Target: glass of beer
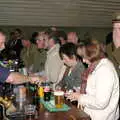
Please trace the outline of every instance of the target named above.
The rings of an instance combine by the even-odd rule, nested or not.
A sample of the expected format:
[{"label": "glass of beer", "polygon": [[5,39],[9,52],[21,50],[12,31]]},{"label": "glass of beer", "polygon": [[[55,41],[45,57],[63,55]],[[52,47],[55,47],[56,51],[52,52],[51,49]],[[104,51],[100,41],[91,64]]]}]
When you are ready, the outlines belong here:
[{"label": "glass of beer", "polygon": [[55,100],[55,104],[56,108],[62,108],[64,103],[64,92],[62,91],[56,91],[54,92]]}]

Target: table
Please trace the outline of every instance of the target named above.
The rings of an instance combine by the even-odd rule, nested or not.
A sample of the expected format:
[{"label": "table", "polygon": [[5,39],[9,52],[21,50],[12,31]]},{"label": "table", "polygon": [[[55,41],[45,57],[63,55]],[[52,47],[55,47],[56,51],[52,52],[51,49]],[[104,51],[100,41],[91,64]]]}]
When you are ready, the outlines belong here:
[{"label": "table", "polygon": [[72,104],[67,102],[68,105],[72,107],[71,108],[69,111],[65,112],[57,112],[51,113],[45,109],[42,105],[40,106],[39,115],[37,120],[90,120],[90,117],[83,111],[76,108],[76,106],[72,105]]},{"label": "table", "polygon": [[[12,118],[9,120],[90,120],[90,117],[83,111],[79,109],[69,101],[65,100],[65,103],[72,108],[68,111],[66,112],[50,112],[46,109],[44,108],[43,104],[39,103],[38,107],[39,106],[38,108],[37,106],[37,115],[35,115],[35,119],[26,119],[25,116],[21,117],[21,119],[18,115],[17,118]],[[31,99],[32,101],[31,97],[33,96],[32,93],[33,92],[30,92],[27,98],[27,99],[31,104]]]},{"label": "table", "polygon": [[38,111],[36,116],[35,114],[35,119],[30,119],[32,118],[26,119],[25,116],[21,116],[21,118],[19,115],[13,118],[10,118],[10,120],[90,120],[90,118],[84,111],[77,109],[77,107],[73,105],[69,102],[66,102],[66,104],[68,104],[71,108],[69,111],[65,112],[50,112],[44,108],[45,107],[41,104],[39,104],[39,106]]}]

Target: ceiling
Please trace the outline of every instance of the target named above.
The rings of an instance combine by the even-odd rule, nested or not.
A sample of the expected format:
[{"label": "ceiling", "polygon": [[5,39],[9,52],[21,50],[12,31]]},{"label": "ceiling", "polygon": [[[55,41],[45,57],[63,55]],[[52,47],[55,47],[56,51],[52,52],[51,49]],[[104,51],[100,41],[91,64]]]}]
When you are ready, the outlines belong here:
[{"label": "ceiling", "polygon": [[119,12],[120,10],[120,0],[0,0],[0,25],[8,26],[9,25],[13,25],[32,26],[58,26],[85,27],[111,27],[111,22],[113,13],[115,12]]}]

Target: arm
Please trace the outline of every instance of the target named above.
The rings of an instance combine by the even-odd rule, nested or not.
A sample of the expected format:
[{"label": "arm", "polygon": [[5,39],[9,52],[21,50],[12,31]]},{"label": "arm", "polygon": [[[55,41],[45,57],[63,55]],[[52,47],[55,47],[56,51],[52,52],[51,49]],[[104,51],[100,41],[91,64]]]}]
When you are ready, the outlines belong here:
[{"label": "arm", "polygon": [[28,76],[15,72],[14,72],[10,73],[10,75],[8,77],[6,81],[7,83],[16,84],[21,84],[25,83],[30,82],[34,84],[39,84],[43,81],[44,81],[45,78],[40,76]]},{"label": "arm", "polygon": [[5,82],[13,84],[20,84],[28,82],[34,83],[40,81],[40,82],[44,80],[42,77],[37,76],[33,76],[29,77],[16,72],[10,72],[9,69],[5,68],[0,66],[0,82],[3,83]]},{"label": "arm", "polygon": [[29,77],[16,72],[11,72],[6,80],[7,83],[16,84],[20,84],[28,82],[30,82],[30,78]]},{"label": "arm", "polygon": [[117,79],[117,77],[115,77],[115,72],[107,67],[106,66],[102,66],[96,71],[95,76],[96,85],[95,95],[93,96],[94,95],[84,94],[80,95],[78,102],[79,100],[79,104],[80,104],[89,108],[94,109],[104,109],[108,104],[109,103],[112,92],[115,79]]}]

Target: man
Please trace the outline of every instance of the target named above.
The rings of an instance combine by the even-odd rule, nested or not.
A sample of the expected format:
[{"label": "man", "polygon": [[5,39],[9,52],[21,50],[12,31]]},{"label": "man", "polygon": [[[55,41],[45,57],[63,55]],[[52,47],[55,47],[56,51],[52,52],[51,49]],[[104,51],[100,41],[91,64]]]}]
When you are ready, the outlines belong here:
[{"label": "man", "polygon": [[65,32],[63,31],[58,31],[58,35],[61,42],[61,45],[65,44],[67,41],[67,36]]},{"label": "man", "polygon": [[67,42],[73,42],[71,43],[77,44],[78,42],[78,37],[76,33],[77,32],[69,32],[67,35]]},{"label": "man", "polygon": [[16,55],[16,58],[19,59],[20,58],[20,54],[23,47],[22,44],[21,40],[23,36],[23,34],[21,30],[19,29],[15,29],[13,33],[13,39],[11,40],[9,40],[7,45],[9,49],[10,50],[14,51]]},{"label": "man", "polygon": [[44,33],[39,33],[38,37],[36,38],[37,50],[37,51],[34,58],[33,67],[33,73],[36,73],[36,75],[43,75],[45,70],[45,65],[47,53],[45,47],[45,37]]},{"label": "man", "polygon": [[114,49],[113,55],[116,61],[119,65],[119,70],[120,68],[120,14],[115,17],[117,18],[113,20],[113,40],[115,47],[115,51]]},{"label": "man", "polygon": [[[5,68],[0,65],[0,82],[3,83],[5,82],[15,84],[19,84],[29,82],[34,82],[40,79],[38,78],[40,77],[31,77],[25,76],[19,73],[15,72],[10,72],[9,69]],[[5,47],[5,43],[6,37],[3,31],[1,29],[0,31],[0,51],[4,49]]]},{"label": "man", "polygon": [[45,68],[46,76],[48,80],[48,81],[53,82],[53,89],[55,89],[55,85],[60,81],[58,81],[59,77],[60,72],[61,74],[61,69],[63,66],[64,65],[61,59],[60,58],[59,53],[60,43],[59,45],[60,41],[56,36],[50,36],[48,42],[48,49],[49,49],[47,53],[47,59],[45,64]]},{"label": "man", "polygon": [[22,44],[24,47],[21,52],[21,58],[25,65],[25,67],[29,69],[33,64],[35,55],[37,51],[37,47],[33,44],[31,42],[29,39],[22,39]]},{"label": "man", "polygon": [[120,17],[120,16],[115,16],[115,19],[111,22],[113,22],[113,32],[110,33],[107,37],[108,37],[107,40],[109,40],[109,44],[106,45],[106,52],[108,56],[108,57],[113,63],[114,64],[120,78],[120,29],[119,31],[120,27],[120,18],[117,17]]}]

